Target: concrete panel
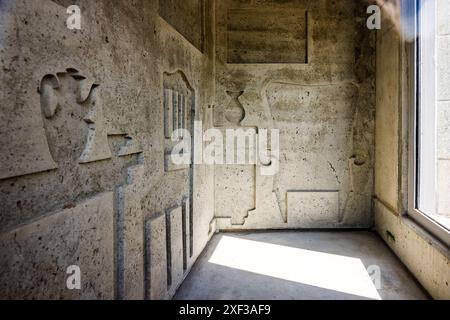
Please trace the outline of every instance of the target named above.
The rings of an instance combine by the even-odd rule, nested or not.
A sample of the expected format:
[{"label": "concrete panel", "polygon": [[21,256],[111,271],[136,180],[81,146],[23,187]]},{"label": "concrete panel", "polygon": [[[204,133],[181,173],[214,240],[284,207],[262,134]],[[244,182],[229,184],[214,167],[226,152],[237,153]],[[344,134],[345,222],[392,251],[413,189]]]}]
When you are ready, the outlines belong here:
[{"label": "concrete panel", "polygon": [[[113,278],[107,279],[108,286],[101,290],[94,280],[92,292],[83,292],[83,298],[113,297],[111,287],[116,289],[116,298],[141,299],[144,295],[144,229],[143,222],[195,192],[194,202],[195,214],[189,223],[194,227],[190,242],[194,244],[191,263],[198,256],[209,238],[208,232],[213,215],[213,168],[199,165],[193,171],[164,172],[164,153],[172,147],[164,138],[164,88],[180,93],[187,108],[180,110],[177,125],[190,126],[191,116],[188,111],[195,107],[195,116],[201,119],[213,102],[213,14],[211,1],[161,1],[162,20],[158,15],[158,1],[136,0],[131,6],[129,1],[116,0],[113,7],[108,0],[92,1],[42,0],[1,1],[0,22],[2,50],[0,62],[1,147],[0,158],[0,232],[3,236],[12,230],[17,230],[41,220],[44,214],[69,208],[98,194],[114,191],[115,228],[107,234],[114,238],[116,263]],[[31,253],[43,250],[39,241],[23,238],[20,248],[2,249],[1,254],[17,257],[27,270],[34,266],[28,282],[34,281],[50,269]],[[56,221],[54,227],[42,231],[42,239],[53,243],[53,261],[66,256],[65,244],[57,242],[59,233],[70,234],[67,224],[76,232],[85,228],[84,221],[72,221],[76,215]],[[79,247],[78,251],[95,250],[89,260],[83,256],[83,264],[91,262],[92,266],[82,267],[82,276],[86,278],[85,270],[113,270],[108,262],[98,264],[97,255],[110,248],[99,235],[99,240]],[[56,282],[48,281],[45,288],[20,291],[0,291],[19,298],[59,297],[59,277]],[[68,16],[65,10],[69,4],[81,4],[82,15],[81,30],[71,30],[65,27]],[[7,286],[15,289],[18,280],[13,267],[1,265]],[[166,242],[166,229],[159,236]],[[207,44],[203,47],[203,36],[207,37]],[[205,50],[201,53],[192,43]],[[163,286],[167,292],[167,276]],[[99,232],[98,225],[89,225]],[[0,263],[10,263],[5,257]],[[72,292],[73,299],[81,295]],[[84,216],[77,211],[77,219]]]},{"label": "concrete panel", "polygon": [[448,248],[444,247],[425,231],[410,220],[404,217],[400,217],[395,215],[379,201],[375,201],[375,222],[376,230],[422,285],[430,294],[434,299],[450,299],[450,292],[449,288],[450,278],[450,271],[449,264],[450,258]]},{"label": "concrete panel", "polygon": [[[405,134],[398,129],[400,104],[399,95],[401,91],[399,84],[401,79],[405,79],[403,75],[399,72],[401,64],[399,58],[400,41],[394,29],[378,32],[377,61],[377,109],[375,191],[376,198],[374,202],[375,225],[377,231],[385,241],[431,295],[434,299],[450,299],[449,285],[450,279],[449,258],[449,250],[426,231],[413,221],[402,215],[404,209],[398,208],[397,203],[406,199],[399,199],[399,177],[400,171],[404,176],[400,179],[406,183],[407,167],[403,167],[404,161],[398,162],[401,156],[398,142]],[[445,104],[439,103],[439,127],[438,132],[441,142],[438,147],[440,155],[444,155],[446,142],[445,135]],[[441,185],[447,178],[441,167],[439,169],[438,178]],[[445,96],[446,89],[440,87],[441,95]],[[440,73],[441,79],[445,80],[445,71]],[[406,149],[401,151],[405,158],[408,153]]]},{"label": "concrete panel", "polygon": [[176,290],[181,283],[183,279],[184,272],[183,263],[183,237],[185,236],[183,233],[183,223],[182,206],[169,210],[166,215],[168,231],[167,229],[168,242],[170,245],[168,248],[168,264],[169,262],[168,273],[169,279],[168,283],[169,291],[169,295],[172,296],[175,294]]},{"label": "concrete panel", "polygon": [[399,127],[398,129],[399,109],[399,55],[400,45],[398,36],[393,28],[392,31],[387,33],[378,33],[377,52],[377,105],[376,120],[375,183],[375,195],[381,199],[392,208],[396,209],[398,206],[398,166],[399,162],[398,151],[398,143]]},{"label": "concrete panel", "polygon": [[[0,133],[1,137],[6,140],[1,142],[2,148],[0,151],[0,161],[2,165],[0,169],[0,179],[10,178],[49,170],[58,168],[50,153],[49,148],[43,127],[39,124],[27,129],[18,129],[10,128]],[[21,119],[16,122],[22,122]]]},{"label": "concrete panel", "polygon": [[248,211],[255,207],[255,170],[254,166],[248,165],[221,165],[215,167],[215,192],[216,196],[215,207],[215,213],[216,217],[226,217],[231,216],[232,224],[242,225],[248,214]]},{"label": "concrete panel", "polygon": [[116,197],[117,223],[117,238],[119,255],[117,260],[119,277],[119,299],[136,300],[144,298],[144,250],[143,215],[140,202],[141,198],[141,191],[143,187],[144,168],[142,164],[128,168],[128,185],[117,188]]},{"label": "concrete panel", "polygon": [[145,271],[146,287],[146,298],[152,300],[161,300],[168,299],[167,284],[167,269],[166,224],[166,215],[161,215],[145,222],[145,261],[146,267]]},{"label": "concrete panel", "polygon": [[159,14],[173,27],[180,33],[193,45],[199,50],[203,51],[203,43],[204,39],[203,28],[204,23],[203,22],[204,17],[203,12],[203,1],[193,0],[186,0],[182,1],[172,0],[159,0]]},{"label": "concrete panel", "polygon": [[183,223],[182,227],[183,237],[183,270],[185,271],[190,268],[193,262],[193,223],[193,219],[191,210],[190,206],[190,202],[189,197],[183,200],[182,210],[182,215]]},{"label": "concrete panel", "polygon": [[[217,56],[215,123],[223,130],[234,128],[279,129],[280,137],[279,172],[272,176],[260,176],[258,171],[265,166],[258,164],[239,172],[238,166],[227,165],[215,168],[216,188],[215,193],[216,223],[217,229],[254,229],[291,228],[287,218],[286,191],[291,190],[339,190],[342,194],[338,219],[330,222],[330,226],[349,227],[367,227],[372,224],[371,199],[373,191],[375,91],[375,33],[368,31],[365,25],[366,7],[357,5],[354,1],[326,1],[220,1],[216,3],[216,50]],[[230,108],[230,92],[240,93],[236,102],[231,104],[237,115],[231,120],[226,118]],[[297,47],[280,49],[286,41]],[[237,105],[245,109],[238,113]],[[296,61],[288,60],[295,54]],[[251,190],[248,180],[255,186]],[[256,172],[251,180],[252,169]]]},{"label": "concrete panel", "polygon": [[334,224],[337,225],[339,221],[339,192],[335,191],[322,192],[308,191],[289,191],[287,194],[287,221],[291,227],[304,228],[314,228],[329,227]]},{"label": "concrete panel", "polygon": [[[274,186],[283,216],[286,216],[285,194],[290,190],[341,190],[343,197],[347,199],[342,205],[342,216],[338,219],[355,225],[359,224],[363,225],[369,223],[367,218],[371,213],[371,209],[361,204],[357,198],[366,198],[369,204],[372,192],[372,164],[371,153],[372,147],[364,137],[364,133],[371,129],[363,121],[364,117],[360,115],[367,112],[371,109],[363,110],[354,107],[358,104],[357,95],[357,89],[354,85],[349,83],[308,85],[277,83],[268,85],[267,92],[268,100],[275,127],[280,130],[280,168],[275,180]],[[369,122],[374,120],[367,118]],[[330,226],[336,223],[330,222]]]},{"label": "concrete panel", "polygon": [[[95,197],[73,207],[53,214],[0,235],[0,299],[114,299],[113,208],[113,193],[109,192]],[[67,268],[72,265],[79,266],[81,273],[81,290],[69,290],[66,286]]]},{"label": "concrete panel", "polygon": [[301,10],[291,8],[287,9],[281,9],[254,8],[250,9],[230,9],[228,12],[228,22],[227,26],[228,40],[228,63],[307,63],[307,14],[305,10]]}]

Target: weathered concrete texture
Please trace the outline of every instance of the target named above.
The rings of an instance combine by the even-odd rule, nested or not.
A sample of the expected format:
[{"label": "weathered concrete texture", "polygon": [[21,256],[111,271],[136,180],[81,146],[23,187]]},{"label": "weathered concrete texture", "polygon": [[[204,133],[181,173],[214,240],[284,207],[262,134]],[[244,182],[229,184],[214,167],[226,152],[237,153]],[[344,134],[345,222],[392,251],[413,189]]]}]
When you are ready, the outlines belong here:
[{"label": "weathered concrete texture", "polygon": [[189,201],[185,200],[182,206],[169,209],[163,214],[151,219],[146,222],[145,231],[145,278],[146,298],[153,300],[157,300],[168,299],[174,296],[176,291],[188,273],[194,261],[191,250],[190,231]]},{"label": "weathered concrete texture", "polygon": [[[216,235],[208,245],[204,253],[196,263],[175,297],[177,299],[337,299],[427,299],[427,295],[420,288],[413,278],[401,263],[374,233],[367,232],[285,232],[237,233],[225,233]],[[372,281],[369,275],[374,276],[379,270],[380,282]]]},{"label": "weathered concrete texture", "polygon": [[153,300],[161,300],[169,298],[167,290],[168,285],[167,276],[167,250],[166,227],[166,215],[161,215],[146,222],[146,268],[145,272],[146,280],[146,298]]},{"label": "weathered concrete texture", "polygon": [[[137,132],[145,134],[145,121],[134,121],[132,129],[131,120],[136,112],[145,114],[144,99],[127,105],[127,114],[119,116],[125,104],[121,101],[126,97],[134,95],[138,92],[129,85],[133,80],[126,81],[126,87],[113,85],[123,73],[137,75],[137,73],[124,70],[124,63],[116,64],[105,40],[110,31],[95,31],[96,22],[111,26],[100,2],[95,5],[86,4],[83,29],[78,32],[65,28],[65,8],[50,1],[37,3],[32,1],[6,1],[6,13],[15,19],[2,29],[5,40],[2,47],[2,97],[4,129],[9,124],[23,128],[15,139],[23,141],[22,147],[48,144],[53,159],[57,164],[58,170],[23,176],[20,171],[12,173],[11,178],[0,182],[2,207],[1,216],[1,229],[9,228],[76,201],[88,198],[93,194],[109,190],[123,183],[123,169],[135,160],[130,157],[112,157],[108,142],[122,144],[121,137],[126,133],[137,139]],[[58,105],[52,112],[47,112],[46,102],[41,100],[37,88],[43,94],[42,85],[48,77],[58,80],[58,87],[54,89]],[[129,36],[127,41],[118,40],[116,54],[130,56],[128,49],[139,41]],[[8,162],[31,164],[33,160],[20,156],[20,150],[2,150],[2,154],[11,154],[15,157]],[[2,136],[4,149],[11,146],[8,140],[12,131],[7,131]],[[39,130],[34,130],[33,123],[40,123],[45,135],[39,135]],[[22,152],[32,154],[32,150],[27,149]],[[114,41],[116,37],[110,35],[110,41]],[[98,67],[109,64],[109,68]],[[125,20],[134,18],[126,15]],[[140,59],[135,56],[135,64]],[[92,84],[100,85],[93,89]],[[106,135],[110,135],[110,139],[106,140]],[[8,108],[15,111],[9,113]],[[92,162],[99,159],[106,160]]]},{"label": "weathered concrete texture", "polygon": [[[214,205],[210,200],[213,196],[213,168],[200,165],[169,172],[165,170],[165,153],[170,147],[165,139],[164,112],[164,89],[176,90],[185,96],[186,109],[180,111],[187,121],[205,119],[204,128],[212,125],[213,68],[212,1],[180,1],[181,7],[172,5],[176,2],[152,0],[114,1],[93,1],[7,0],[0,2],[0,99],[1,111],[0,172],[0,235],[5,241],[2,245],[2,294],[19,298],[74,298],[78,297],[132,299],[164,297],[158,294],[148,295],[148,274],[143,253],[148,251],[145,236],[145,223],[167,209],[189,203],[189,209],[182,212],[190,220],[182,225],[189,230],[187,241],[178,231],[172,243],[186,243],[187,257],[180,258],[184,276],[211,236]],[[77,210],[59,214],[53,230],[41,230],[42,240],[31,242],[33,238],[20,240],[21,247],[15,247],[11,230],[26,230],[47,224],[49,214],[81,203],[86,203],[86,214],[94,211],[113,210],[108,219],[92,218],[88,228]],[[104,258],[112,261],[97,264],[96,251],[90,261],[83,256],[82,290],[75,292],[65,289],[65,265],[77,252],[58,244],[60,238],[84,253],[88,250],[113,250]],[[66,26],[67,4],[79,4],[81,9],[81,30],[69,30]],[[109,230],[108,238],[91,239],[92,230],[103,230],[114,220],[114,230]],[[113,195],[110,203],[101,202],[97,209],[97,196],[106,192]],[[34,257],[31,253],[40,252],[41,248],[51,248],[51,256]],[[31,280],[19,281],[24,274],[28,274]],[[159,234],[165,242],[168,229]],[[97,275],[97,268],[106,270],[104,275]],[[41,276],[48,283],[44,286],[38,282]],[[73,230],[67,229],[64,223],[72,225]],[[51,269],[51,275],[41,275]],[[41,270],[37,263],[47,266]],[[159,1],[164,7],[159,11]]]},{"label": "weathered concrete texture", "polygon": [[[108,192],[70,208],[50,215],[32,223],[14,229],[0,236],[0,299],[114,299],[114,260],[113,221],[114,217],[113,204],[113,193]],[[73,265],[79,266],[81,273],[81,290],[68,290],[66,286],[67,268]]]},{"label": "weathered concrete texture", "polygon": [[181,206],[174,209],[170,210],[166,213],[166,217],[170,230],[168,234],[169,236],[168,242],[170,245],[169,257],[168,264],[168,268],[170,276],[168,283],[170,287],[169,292],[170,296],[173,295],[177,287],[183,279],[184,270],[183,263],[183,242],[184,244],[183,235],[183,221],[182,208]]},{"label": "weathered concrete texture", "polygon": [[228,33],[227,52],[227,63],[307,63],[307,14],[305,10],[301,8],[280,8],[276,9],[262,6],[260,7],[240,9],[230,8],[228,12],[227,35]]},{"label": "weathered concrete texture", "polygon": [[[340,223],[346,225],[359,224],[370,224],[370,204],[373,187],[370,171],[371,162],[367,152],[355,154],[355,144],[350,142],[353,141],[355,116],[358,112],[357,89],[352,83],[338,83],[331,85],[315,85],[303,86],[274,83],[269,86],[267,93],[275,128],[280,128],[280,151],[281,155],[280,170],[275,179],[276,194],[282,212],[290,227],[338,227]],[[311,213],[307,223],[303,224],[300,218],[295,224],[289,216],[288,198],[284,195],[294,192],[311,194],[315,192],[318,198],[323,191],[336,192],[337,198],[334,203],[333,214],[324,220],[314,203],[304,203],[300,210]],[[328,209],[323,207],[322,213],[327,215]],[[314,226],[314,215],[318,216]]]},{"label": "weathered concrete texture", "polygon": [[375,204],[375,213],[376,229],[386,242],[434,299],[450,299],[450,269],[449,265],[450,257],[448,248],[436,242],[436,240],[412,221],[395,215],[378,201]]},{"label": "weathered concrete texture", "polygon": [[[221,212],[225,212],[223,218],[225,218],[231,214],[231,221],[236,224],[242,224],[244,223],[249,211],[255,207],[255,200],[254,196],[255,190],[255,183],[254,179],[255,169],[253,165],[219,165],[215,167],[215,174],[224,178],[216,181],[215,187],[215,197],[216,217],[221,218]],[[224,194],[234,194],[234,197],[225,197]]]},{"label": "weathered concrete texture", "polygon": [[176,0],[159,0],[159,15],[168,22],[192,44],[202,52],[204,49],[204,11],[205,1],[191,0],[178,1]]},{"label": "weathered concrete texture", "polygon": [[330,226],[330,221],[339,221],[339,192],[335,191],[331,191],[329,192],[287,192],[287,212],[288,224],[305,228],[325,227]]},{"label": "weathered concrete texture", "polygon": [[[239,172],[230,166],[224,166],[215,171],[216,191],[215,203],[218,229],[251,229],[311,227],[367,227],[372,225],[371,196],[373,192],[373,159],[375,91],[375,32],[369,32],[364,24],[365,6],[359,6],[353,1],[314,1],[290,0],[286,1],[221,1],[216,4],[217,58],[215,125],[224,131],[228,128],[280,129],[280,168],[277,175],[270,177],[260,176],[259,169],[265,164],[248,165]],[[315,212],[318,218],[314,223],[313,213],[307,223],[291,218],[286,204],[287,194],[291,192],[337,191],[339,195],[338,211],[325,222],[320,216],[326,212],[316,212],[312,204],[303,203],[302,212]],[[237,99],[242,108],[243,120],[231,121],[227,115],[230,111],[230,92],[240,93]],[[236,194],[241,196],[232,204]]]},{"label": "weathered concrete texture", "polygon": [[140,204],[141,197],[140,193],[144,189],[144,166],[140,164],[128,168],[127,185],[116,188],[116,237],[117,235],[116,244],[116,271],[118,274],[117,285],[119,298],[128,299],[144,299],[144,244],[143,233],[144,235],[143,213]]},{"label": "weathered concrete texture", "polygon": [[[404,48],[395,29],[389,26],[388,21],[384,21],[385,28],[379,31],[377,37],[377,94],[375,192],[376,197],[374,206],[375,224],[377,231],[430,294],[435,299],[450,299],[450,293],[450,255],[449,250],[427,232],[403,215],[407,210],[408,140],[408,128],[402,124],[408,123],[411,105],[407,98],[408,90],[405,63]],[[446,200],[448,193],[445,189],[448,174],[444,173],[441,166],[444,162],[438,161],[438,183],[443,189],[445,196],[440,196],[440,206]],[[439,109],[440,119],[439,138],[443,137],[445,115],[443,118],[444,109]],[[447,19],[438,21],[439,30],[446,30],[445,23],[449,24]],[[438,144],[441,155],[446,139],[442,139]],[[439,5],[450,1],[438,1]]]},{"label": "weathered concrete texture", "polygon": [[[400,90],[399,85],[400,69],[399,56],[400,44],[398,36],[392,26],[389,30],[383,29],[378,33],[377,42],[377,101],[376,126],[375,177],[375,196],[379,197],[388,205],[398,211],[399,175],[398,169],[399,157],[398,153],[399,133],[399,109],[398,105]],[[389,69],[389,73],[384,71]]]},{"label": "weathered concrete texture", "polygon": [[[375,101],[377,105],[375,196],[395,213],[401,212],[399,194],[404,173],[399,152],[399,69],[400,45],[391,27],[379,32],[377,70],[378,88],[375,92],[375,32],[365,28],[366,7],[353,0],[231,0],[227,1],[123,0],[112,1],[25,0],[0,0],[0,298],[103,299],[171,299],[216,229],[330,228],[372,227],[373,219],[371,198],[373,191]],[[229,129],[280,129],[280,171],[274,176],[262,175],[261,170],[271,166],[268,159],[249,165],[173,165],[167,158],[181,138],[171,140],[172,129],[186,129],[193,135],[193,121],[202,120],[204,130],[216,126],[222,133]],[[391,245],[435,297],[448,297],[448,260],[407,226],[377,205],[378,229],[382,235],[388,229],[406,241]],[[440,184],[444,193],[448,192],[447,166],[448,105],[441,101],[439,130]],[[350,238],[345,241],[352,249],[335,246],[338,238],[330,234],[333,245],[328,250],[343,255],[364,251],[363,258],[376,264],[380,250],[370,236],[357,237],[358,251]],[[239,277],[248,290],[241,293],[229,291],[222,297],[262,297],[273,284],[265,278],[251,285],[252,274],[230,273]],[[267,297],[302,297],[307,290],[315,297],[337,297],[331,292],[284,282],[288,291],[275,291]],[[385,297],[398,297],[393,293],[407,277],[389,263]],[[66,289],[66,268],[72,264],[81,267],[81,291]],[[66,25],[68,4],[81,6],[81,30],[69,30]],[[439,61],[447,61],[449,26],[441,18],[438,23],[441,37]],[[439,66],[439,99],[448,99],[448,66]],[[290,246],[299,239],[263,238],[259,240]],[[303,237],[298,243],[314,251],[311,241]],[[416,288],[411,286],[411,295],[401,293],[401,297],[415,297]],[[432,263],[417,262],[424,253]],[[440,207],[446,207],[448,198],[440,197]],[[221,295],[209,290],[209,298]],[[226,277],[213,284],[222,285]]]}]

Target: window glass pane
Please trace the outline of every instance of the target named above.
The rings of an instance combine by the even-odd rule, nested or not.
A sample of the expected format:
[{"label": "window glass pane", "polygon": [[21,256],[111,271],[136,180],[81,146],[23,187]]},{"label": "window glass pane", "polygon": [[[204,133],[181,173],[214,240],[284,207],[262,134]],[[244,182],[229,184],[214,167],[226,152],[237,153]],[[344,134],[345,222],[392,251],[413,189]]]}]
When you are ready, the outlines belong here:
[{"label": "window glass pane", "polygon": [[420,0],[418,8],[418,26],[419,34],[418,57],[419,64],[418,77],[418,110],[417,117],[418,121],[417,134],[417,193],[416,206],[421,212],[448,229],[450,228],[450,121],[450,20],[447,15],[438,14],[440,5],[450,5],[450,0]]}]

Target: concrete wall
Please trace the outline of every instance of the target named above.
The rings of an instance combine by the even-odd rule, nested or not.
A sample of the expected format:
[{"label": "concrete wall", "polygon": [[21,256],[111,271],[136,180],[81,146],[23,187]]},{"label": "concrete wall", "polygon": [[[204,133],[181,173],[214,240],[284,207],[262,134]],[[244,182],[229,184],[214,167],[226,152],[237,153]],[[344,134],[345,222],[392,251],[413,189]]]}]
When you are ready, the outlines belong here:
[{"label": "concrete wall", "polygon": [[437,299],[450,299],[450,273],[449,262],[450,254],[448,249],[415,223],[403,215],[407,211],[408,137],[408,121],[409,117],[408,90],[408,70],[406,66],[405,47],[396,30],[388,20],[383,20],[381,29],[377,35],[377,103],[376,112],[375,192],[374,205],[376,230],[430,294]]},{"label": "concrete wall", "polygon": [[[402,45],[393,29],[384,27],[378,34],[377,55],[377,88],[375,96],[375,32],[365,28],[365,8],[350,0],[337,1],[327,0],[241,0],[219,1],[202,1],[128,0],[74,1],[81,6],[82,30],[69,30],[66,26],[68,0],[0,0],[0,149],[0,298],[103,299],[166,299],[171,297],[216,229],[370,227],[373,223],[371,196],[375,187],[375,219],[377,230],[435,298],[449,298],[448,251],[413,224],[401,217],[404,199],[404,134],[401,81]],[[179,127],[193,131],[193,120],[202,120],[204,128],[280,129],[280,169],[275,176],[262,176],[259,169],[269,164],[173,166],[166,158],[174,146],[169,136],[172,128]],[[80,266],[81,290],[67,290],[66,283],[68,266]],[[441,119],[448,119],[443,102]],[[443,47],[448,32],[443,26]],[[439,125],[445,137],[446,122]],[[376,148],[374,152],[376,103]]]},{"label": "concrete wall", "polygon": [[300,0],[284,1],[229,1],[217,2],[216,19],[217,38],[216,53],[216,100],[213,123],[223,132],[230,128],[279,129],[280,135],[279,172],[273,176],[264,176],[260,174],[261,163],[237,166],[221,165],[215,167],[215,211],[217,227],[221,229],[368,227],[372,226],[373,161],[375,90],[375,32],[365,28],[365,8],[354,1],[304,1]]},{"label": "concrete wall", "polygon": [[[0,2],[0,99],[1,110],[0,191],[0,298],[122,298],[126,299],[167,298],[172,295],[211,235],[210,223],[213,218],[213,168],[199,165],[183,168],[167,168],[165,154],[172,146],[165,135],[165,92],[171,92],[182,98],[187,126],[195,119],[203,119],[205,128],[212,125],[212,114],[209,107],[213,102],[213,52],[212,1],[191,1],[184,3],[185,10],[169,6],[164,0],[161,12],[167,21],[159,16],[158,0],[108,1],[79,1],[82,18],[81,30],[69,30],[66,26],[66,7],[73,1],[27,0],[6,0]],[[67,268],[71,265],[80,266],[82,289],[71,291],[66,288]]]}]

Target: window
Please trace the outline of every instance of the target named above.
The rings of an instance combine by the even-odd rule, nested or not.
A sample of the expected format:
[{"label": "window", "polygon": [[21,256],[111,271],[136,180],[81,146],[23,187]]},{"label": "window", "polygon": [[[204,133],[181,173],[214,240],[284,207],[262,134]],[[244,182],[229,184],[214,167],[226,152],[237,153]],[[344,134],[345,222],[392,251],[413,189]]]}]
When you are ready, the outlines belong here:
[{"label": "window", "polygon": [[413,62],[415,66],[413,110],[411,120],[410,175],[409,214],[417,221],[448,245],[450,245],[450,123],[450,68],[450,19],[444,14],[438,14],[438,7],[446,2],[448,7],[450,0],[418,0],[412,2],[415,15],[414,27],[417,35],[414,45]]}]

